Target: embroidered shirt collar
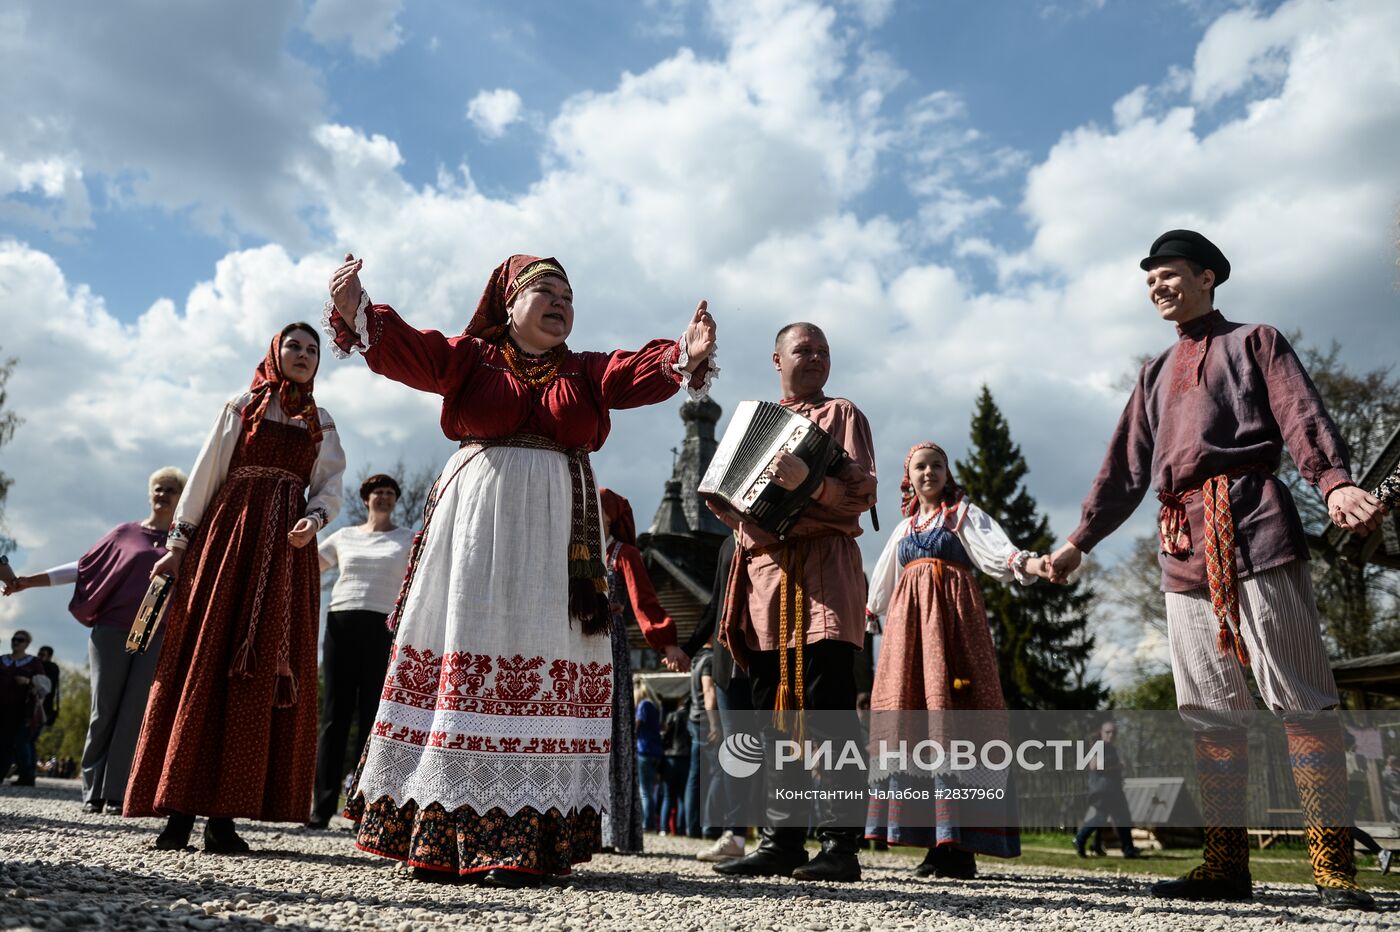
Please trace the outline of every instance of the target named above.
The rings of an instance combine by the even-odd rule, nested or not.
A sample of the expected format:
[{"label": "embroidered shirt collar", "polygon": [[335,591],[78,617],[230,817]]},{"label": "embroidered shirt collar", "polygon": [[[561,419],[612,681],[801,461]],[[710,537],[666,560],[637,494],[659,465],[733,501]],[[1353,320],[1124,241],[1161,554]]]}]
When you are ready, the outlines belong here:
[{"label": "embroidered shirt collar", "polygon": [[1217,310],[1213,310],[1208,313],[1197,318],[1176,325],[1179,337],[1183,339],[1199,340],[1209,335],[1215,328],[1217,324],[1224,321],[1222,314]]}]

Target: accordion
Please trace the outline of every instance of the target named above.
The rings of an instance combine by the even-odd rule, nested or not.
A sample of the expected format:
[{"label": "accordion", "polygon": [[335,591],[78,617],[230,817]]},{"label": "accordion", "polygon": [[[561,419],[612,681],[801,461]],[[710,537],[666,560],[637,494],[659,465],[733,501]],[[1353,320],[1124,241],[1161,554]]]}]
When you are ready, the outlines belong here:
[{"label": "accordion", "polygon": [[160,625],[175,587],[174,580],[169,576],[161,575],[152,579],[147,591],[137,611],[136,618],[129,632],[124,649],[129,653],[144,653]]},{"label": "accordion", "polygon": [[[846,454],[834,438],[805,417],[778,404],[759,401],[744,401],[738,405],[697,490],[710,504],[783,539],[821,482],[844,461]],[[771,461],[781,452],[789,452],[806,463],[810,471],[805,481],[792,491],[781,488],[766,475]]]}]

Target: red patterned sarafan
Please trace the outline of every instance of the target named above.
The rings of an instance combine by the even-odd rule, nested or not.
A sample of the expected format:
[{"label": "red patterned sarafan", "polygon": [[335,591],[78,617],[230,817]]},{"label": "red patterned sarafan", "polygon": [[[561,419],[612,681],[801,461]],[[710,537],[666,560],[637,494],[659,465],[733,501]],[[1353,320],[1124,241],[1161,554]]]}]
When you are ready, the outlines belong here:
[{"label": "red patterned sarafan", "polygon": [[477,655],[467,652],[449,652],[444,655],[441,676],[438,686],[439,694],[462,695],[481,695],[487,678],[492,670],[492,662],[489,655]]},{"label": "red patterned sarafan", "polygon": [[539,691],[542,684],[542,677],[537,671],[544,666],[544,659],[538,656],[527,659],[518,654],[508,660],[503,657],[496,658],[499,670],[496,676],[496,696],[504,700],[524,701],[533,698]]}]

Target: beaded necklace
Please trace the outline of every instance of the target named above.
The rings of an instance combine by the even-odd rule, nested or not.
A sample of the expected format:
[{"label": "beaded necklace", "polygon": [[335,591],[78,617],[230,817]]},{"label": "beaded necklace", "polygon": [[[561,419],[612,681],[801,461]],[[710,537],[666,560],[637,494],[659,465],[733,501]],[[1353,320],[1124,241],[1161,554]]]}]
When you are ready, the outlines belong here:
[{"label": "beaded necklace", "polygon": [[531,356],[518,349],[508,337],[501,345],[505,360],[512,373],[524,384],[534,390],[540,390],[555,380],[567,352],[565,345],[561,344],[541,356]]}]

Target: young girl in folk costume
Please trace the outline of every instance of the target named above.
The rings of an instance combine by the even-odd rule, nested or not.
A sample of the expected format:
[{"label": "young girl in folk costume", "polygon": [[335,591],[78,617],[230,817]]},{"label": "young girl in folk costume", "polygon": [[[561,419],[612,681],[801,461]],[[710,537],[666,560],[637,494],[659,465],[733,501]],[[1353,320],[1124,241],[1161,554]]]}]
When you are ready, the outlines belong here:
[{"label": "young girl in folk costume", "polygon": [[675,673],[689,670],[690,660],[678,644],[675,624],[660,605],[636,544],[635,521],[629,500],[608,489],[601,489],[600,494],[608,535],[605,545],[605,564],[608,575],[613,673],[613,723],[609,805],[602,818],[603,846],[621,853],[641,853],[643,846],[643,807],[639,787],[629,642],[627,629],[628,605],[649,645],[661,655],[663,664]]},{"label": "young girl in folk costume", "polygon": [[[970,501],[951,475],[946,454],[936,444],[925,442],[913,447],[906,458],[901,488],[905,518],[894,530],[877,563],[870,583],[867,614],[886,617],[871,701],[873,715],[892,721],[896,712],[1004,710],[997,660],[974,570],[979,569],[1001,581],[1030,585],[1036,577],[1048,578],[1047,558],[1016,548],[995,521]],[[1007,786],[1003,800],[979,803],[973,826],[959,820],[959,802],[940,800],[902,802],[897,799],[871,799],[867,820],[867,837],[898,845],[928,847],[928,855],[916,871],[919,875],[968,879],[976,874],[975,853],[1014,858],[1020,851],[1013,794]],[[917,777],[897,773],[890,777],[892,790],[920,782]],[[926,778],[921,787],[933,790]]]},{"label": "young girl in folk costume", "polygon": [[164,625],[165,635],[125,800],[124,815],[169,817],[156,847],[175,850],[186,846],[196,815],[209,816],[204,835],[205,851],[239,854],[249,847],[234,831],[233,818],[304,823],[311,799],[317,727],[317,638],[320,582],[315,535],[339,512],[345,459],[333,421],[313,400],[313,382],[319,363],[319,335],[307,323],[286,326],[274,339],[248,390],[226,404],[194,465],[167,538],[168,553],[153,567],[152,576],[167,575],[176,579]]},{"label": "young girl in folk costume", "polygon": [[600,814],[608,806],[613,677],[602,518],[588,454],[600,448],[610,431],[610,410],[656,403],[672,397],[683,383],[700,392],[707,388],[715,329],[702,301],[679,340],[655,340],[636,352],[576,353],[564,345],[573,325],[572,288],[558,260],[516,255],[494,270],[466,332],[456,337],[411,328],[387,305],[370,305],[359,282],[360,262],[349,257],[332,279],[328,319],[340,350],[362,352],[371,369],[411,387],[443,396],[441,428],[462,447],[449,459],[431,494],[396,612],[397,634],[383,695],[348,813],[360,823],[358,847],[411,864],[420,880],[474,878],[492,886],[519,887],[568,872],[601,848]]}]

